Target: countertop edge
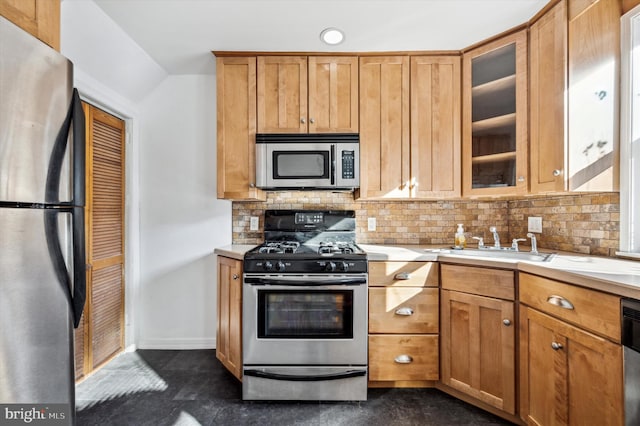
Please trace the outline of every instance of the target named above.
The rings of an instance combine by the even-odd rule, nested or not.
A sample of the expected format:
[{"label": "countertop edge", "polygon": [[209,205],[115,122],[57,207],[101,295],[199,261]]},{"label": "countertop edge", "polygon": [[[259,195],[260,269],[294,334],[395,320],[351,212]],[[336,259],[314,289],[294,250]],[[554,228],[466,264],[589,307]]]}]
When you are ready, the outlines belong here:
[{"label": "countertop edge", "polygon": [[[430,252],[429,249],[441,248],[441,246],[425,245],[393,245],[359,244],[361,248],[367,252],[368,261],[408,261],[454,263],[463,265],[507,269],[525,272],[625,297],[640,299],[640,263],[633,260],[624,260],[613,258],[604,258],[574,253],[558,253],[552,261],[543,263],[526,262],[514,260],[498,260],[490,258],[468,257],[447,253]],[[215,254],[242,261],[245,253],[257,245],[232,244],[214,249]],[[581,262],[575,262],[582,259],[590,259],[583,264],[602,264],[599,270],[580,270]],[[623,266],[628,267],[627,271],[619,270]],[[571,269],[575,263],[577,269]]]}]

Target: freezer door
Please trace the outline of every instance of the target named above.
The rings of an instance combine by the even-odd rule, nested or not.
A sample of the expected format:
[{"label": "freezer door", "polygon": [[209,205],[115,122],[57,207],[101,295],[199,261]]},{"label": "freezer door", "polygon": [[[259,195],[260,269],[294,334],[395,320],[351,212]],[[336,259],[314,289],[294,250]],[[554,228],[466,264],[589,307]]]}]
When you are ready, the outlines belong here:
[{"label": "freezer door", "polygon": [[[44,404],[69,404],[72,414],[74,398],[72,312],[69,301],[69,292],[60,281],[60,273],[72,276],[72,261],[71,214],[67,212],[53,212],[43,209],[0,208],[0,254],[0,350],[0,403]],[[55,214],[59,234],[58,242],[66,271],[56,270],[45,232],[45,216]]]},{"label": "freezer door", "polygon": [[72,196],[72,146],[68,143],[62,158],[60,179],[57,201],[45,196],[47,178],[57,136],[60,132],[71,104],[73,86],[71,62],[54,50],[0,16],[0,202],[51,203],[57,204],[71,202]]}]

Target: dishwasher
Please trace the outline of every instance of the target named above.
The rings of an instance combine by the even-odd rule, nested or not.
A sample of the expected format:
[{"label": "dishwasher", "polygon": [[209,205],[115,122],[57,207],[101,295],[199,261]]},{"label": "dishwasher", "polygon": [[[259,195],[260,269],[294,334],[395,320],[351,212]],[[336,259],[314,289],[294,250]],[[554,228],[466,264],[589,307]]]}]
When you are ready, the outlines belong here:
[{"label": "dishwasher", "polygon": [[622,299],[622,341],[624,352],[624,387],[625,409],[625,426],[640,425],[640,301],[629,299]]}]

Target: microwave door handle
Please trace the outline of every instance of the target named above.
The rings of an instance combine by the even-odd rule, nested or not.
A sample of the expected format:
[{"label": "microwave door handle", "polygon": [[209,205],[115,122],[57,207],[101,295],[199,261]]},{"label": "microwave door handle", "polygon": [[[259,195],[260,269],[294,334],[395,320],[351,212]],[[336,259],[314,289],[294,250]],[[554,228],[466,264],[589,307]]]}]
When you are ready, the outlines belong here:
[{"label": "microwave door handle", "polygon": [[332,144],[330,150],[330,168],[331,166],[330,175],[330,183],[333,187],[335,184],[336,165],[335,150],[335,146],[336,145]]}]

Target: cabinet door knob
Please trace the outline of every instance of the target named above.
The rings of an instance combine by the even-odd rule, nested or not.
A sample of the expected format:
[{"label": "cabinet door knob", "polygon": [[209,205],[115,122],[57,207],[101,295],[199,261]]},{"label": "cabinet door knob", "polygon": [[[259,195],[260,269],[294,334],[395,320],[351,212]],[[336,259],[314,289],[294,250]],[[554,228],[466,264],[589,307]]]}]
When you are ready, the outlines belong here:
[{"label": "cabinet door knob", "polygon": [[394,279],[399,280],[408,280],[411,278],[411,274],[407,272],[400,272],[402,273],[397,273],[394,277]]},{"label": "cabinet door knob", "polygon": [[412,362],[414,360],[413,359],[410,355],[402,354],[403,355],[399,355],[396,357],[394,359],[395,362],[401,364],[408,364]]},{"label": "cabinet door knob", "polygon": [[555,342],[552,342],[551,345],[552,349],[556,351],[562,349],[563,347],[563,345],[559,343]]},{"label": "cabinet door knob", "polygon": [[570,310],[574,310],[574,305],[569,301],[563,297],[561,296],[555,295],[551,295],[547,298],[547,302],[552,305],[562,308]]},{"label": "cabinet door knob", "polygon": [[232,280],[236,280],[240,277],[239,276],[238,274],[233,274],[232,278],[234,279]]},{"label": "cabinet door knob", "polygon": [[511,320],[507,319],[503,319],[503,321],[502,321],[505,326],[510,326],[512,324]]},{"label": "cabinet door knob", "polygon": [[562,171],[558,169],[555,169],[553,172],[553,176],[555,176],[556,177],[561,175],[562,173]]},{"label": "cabinet door knob", "polygon": [[255,186],[255,182],[254,184],[253,182],[249,184],[250,189],[251,188],[254,188]]},{"label": "cabinet door knob", "polygon": [[303,124],[307,123],[306,122],[305,118],[301,118],[300,122]]},{"label": "cabinet door knob", "polygon": [[315,119],[311,118],[310,118],[309,122],[312,124],[314,124],[315,123]]},{"label": "cabinet door knob", "polygon": [[395,312],[396,315],[409,316],[413,315],[414,312],[412,308],[408,307],[402,307],[398,309]]}]

